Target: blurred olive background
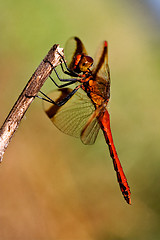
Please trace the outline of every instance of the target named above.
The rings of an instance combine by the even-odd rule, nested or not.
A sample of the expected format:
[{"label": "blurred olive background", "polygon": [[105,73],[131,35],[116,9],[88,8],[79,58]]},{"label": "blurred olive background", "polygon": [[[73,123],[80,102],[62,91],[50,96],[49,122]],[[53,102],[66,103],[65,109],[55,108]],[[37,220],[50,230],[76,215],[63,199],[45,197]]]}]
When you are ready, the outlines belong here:
[{"label": "blurred olive background", "polygon": [[[7,240],[32,239],[53,240],[107,240],[160,239],[160,136],[160,102],[159,98],[160,86],[159,78],[160,74],[160,7],[159,1],[151,0],[119,0],[87,0],[76,1],[70,0],[39,0],[31,1],[9,0],[1,1],[0,32],[0,123],[3,123],[11,108],[34,71],[53,44],[59,43],[62,48],[71,36],[79,36],[84,43],[89,54],[93,57],[100,43],[104,40],[109,41],[109,61],[111,72],[111,100],[109,106],[109,111],[111,115],[111,126],[116,147],[131,188],[132,196],[132,206],[127,205],[123,198],[118,185],[107,146],[101,132],[94,146],[84,146],[79,139],[73,138],[62,133],[54,127],[43,111],[41,100],[36,99],[29,108],[5,154],[4,159],[0,167],[0,239]],[[55,88],[48,79],[43,87],[43,91],[47,92]]]}]

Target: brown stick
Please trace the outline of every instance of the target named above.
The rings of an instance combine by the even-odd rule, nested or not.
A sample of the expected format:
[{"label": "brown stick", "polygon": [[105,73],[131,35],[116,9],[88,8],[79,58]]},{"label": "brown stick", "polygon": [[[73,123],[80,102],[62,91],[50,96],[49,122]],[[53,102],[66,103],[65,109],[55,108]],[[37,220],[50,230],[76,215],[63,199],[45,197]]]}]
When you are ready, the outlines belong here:
[{"label": "brown stick", "polygon": [[62,56],[63,54],[63,49],[58,47],[60,46],[58,45],[54,45],[40,64],[32,76],[17,100],[6,119],[2,126],[0,130],[0,162],[1,162],[6,149],[13,136],[19,125],[22,118],[30,105],[35,98],[33,97],[26,97],[29,96],[33,96],[37,95],[40,89],[44,83],[45,81],[51,73],[52,69],[50,64],[44,61],[48,60],[55,68],[60,63],[59,61],[60,57],[59,52]]}]

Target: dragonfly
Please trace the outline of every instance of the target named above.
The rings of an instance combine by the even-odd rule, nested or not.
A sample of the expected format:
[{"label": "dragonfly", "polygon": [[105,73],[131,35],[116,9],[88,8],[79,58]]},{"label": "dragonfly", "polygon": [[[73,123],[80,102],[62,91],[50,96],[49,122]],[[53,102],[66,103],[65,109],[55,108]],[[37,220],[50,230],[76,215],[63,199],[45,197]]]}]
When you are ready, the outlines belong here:
[{"label": "dragonfly", "polygon": [[[97,61],[94,62],[93,58],[88,55],[82,41],[77,37],[72,37],[67,43],[64,53],[66,55],[66,59],[61,55],[61,65],[62,71],[71,77],[65,79],[61,79],[55,68],[53,68],[57,76],[62,84],[58,85],[50,75],[51,79],[58,88],[58,89],[47,95],[40,91],[43,97],[40,97],[44,100],[44,109],[46,114],[56,127],[64,133],[75,137],[79,137],[84,144],[93,144],[97,137],[99,130],[101,129],[104,135],[105,140],[109,148],[110,155],[113,161],[114,168],[120,188],[124,198],[128,204],[131,204],[131,192],[116,150],[113,140],[110,124],[110,116],[107,107],[110,97],[110,72],[108,62],[108,42],[104,41],[99,49],[97,56]],[[68,87],[68,86],[73,84],[76,86],[72,89]]]}]

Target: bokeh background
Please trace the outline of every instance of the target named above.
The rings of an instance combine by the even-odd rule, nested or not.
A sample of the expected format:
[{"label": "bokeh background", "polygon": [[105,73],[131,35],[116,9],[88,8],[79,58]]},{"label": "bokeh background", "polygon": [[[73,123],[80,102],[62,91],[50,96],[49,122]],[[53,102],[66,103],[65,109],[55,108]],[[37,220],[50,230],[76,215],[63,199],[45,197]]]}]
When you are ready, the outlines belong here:
[{"label": "bokeh background", "polygon": [[[160,239],[160,126],[160,78],[160,0],[150,0],[83,0],[79,1],[69,0],[37,0],[31,1],[9,0],[1,1],[0,7],[0,120],[2,124],[19,95],[36,68],[54,43],[59,43],[62,48],[67,39],[74,35],[81,38],[89,53],[93,57],[100,43],[104,40],[109,41],[109,63],[111,71],[111,100],[109,106],[113,136],[117,150],[129,182],[132,193],[132,206],[127,205],[122,196],[118,185],[110,156],[102,134],[100,133],[96,142],[93,146],[84,146],[79,139],[75,139],[64,134],[55,128],[43,112],[41,100],[36,99],[29,108],[5,154],[4,159],[0,167],[0,239],[7,240],[33,239],[44,240],[136,240]],[[47,92],[55,87],[48,80],[43,87],[43,91]]]}]

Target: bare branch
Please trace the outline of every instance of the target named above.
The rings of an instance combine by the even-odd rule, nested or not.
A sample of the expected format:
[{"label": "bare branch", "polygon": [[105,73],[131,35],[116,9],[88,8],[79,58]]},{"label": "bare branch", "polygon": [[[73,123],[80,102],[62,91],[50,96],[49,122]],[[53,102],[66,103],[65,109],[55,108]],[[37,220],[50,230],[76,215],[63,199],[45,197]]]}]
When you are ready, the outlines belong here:
[{"label": "bare branch", "polygon": [[[55,67],[60,63],[59,61],[60,57],[59,52],[62,56],[63,54],[63,49],[58,47],[60,46],[58,45],[54,45],[40,64],[32,76],[17,100],[6,119],[2,126],[0,130],[0,162],[1,162],[6,149],[13,136],[19,125],[22,118],[30,105],[35,98],[33,97],[26,97],[29,96],[33,96],[37,95],[40,89],[44,83],[45,81],[51,73],[52,70],[50,63]],[[50,62],[45,62],[47,60]]]}]

